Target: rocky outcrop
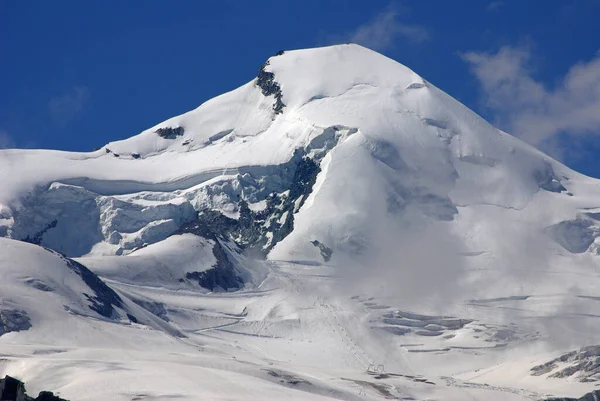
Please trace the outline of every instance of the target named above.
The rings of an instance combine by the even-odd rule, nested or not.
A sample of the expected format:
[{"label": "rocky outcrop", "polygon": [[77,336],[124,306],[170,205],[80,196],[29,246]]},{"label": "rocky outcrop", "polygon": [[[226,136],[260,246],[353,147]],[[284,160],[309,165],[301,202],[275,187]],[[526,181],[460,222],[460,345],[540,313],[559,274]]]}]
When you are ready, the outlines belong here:
[{"label": "rocky outcrop", "polygon": [[590,392],[579,398],[560,397],[556,398],[548,398],[543,401],[596,401],[600,400],[600,390],[596,390],[591,392]]},{"label": "rocky outcrop", "polygon": [[90,303],[90,309],[107,318],[114,318],[117,314],[115,307],[123,308],[123,301],[116,292],[109,287],[95,274],[80,263],[70,259],[65,258],[68,267],[78,274],[86,284],[93,292],[93,294],[83,293]]},{"label": "rocky outcrop", "polygon": [[42,239],[45,233],[49,230],[56,227],[57,223],[57,219],[54,219],[43,229],[39,232],[32,236],[27,236],[23,241],[31,243],[36,245],[40,245],[42,241]]},{"label": "rocky outcrop", "polygon": [[552,167],[549,163],[546,163],[544,169],[540,170],[534,172],[534,177],[540,189],[546,190],[546,191],[558,193],[567,192],[567,190],[562,184],[560,179],[556,175]]},{"label": "rocky outcrop", "polygon": [[531,370],[531,374],[535,376],[539,376],[550,373],[549,378],[560,378],[575,377],[582,382],[595,382],[600,380],[600,345],[584,347],[578,350],[569,352],[544,364],[535,366]]},{"label": "rocky outcrop", "polygon": [[23,382],[10,376],[5,376],[5,378],[0,380],[0,400],[21,401],[68,401],[59,397],[48,391],[43,391],[35,398],[28,396]]},{"label": "rocky outcrop", "polygon": [[591,221],[582,219],[574,219],[576,220],[563,221],[547,228],[546,232],[551,238],[568,251],[572,253],[583,253],[592,245],[597,234],[592,228],[593,223]]},{"label": "rocky outcrop", "polygon": [[165,139],[175,139],[180,136],[184,134],[185,130],[183,127],[179,126],[177,127],[166,127],[160,128],[155,131],[159,136]]},{"label": "rocky outcrop", "polygon": [[85,266],[80,263],[65,256],[58,252],[45,248],[48,251],[58,256],[64,261],[68,268],[78,275],[82,280],[91,290],[91,294],[82,293],[90,303],[89,308],[102,316],[111,319],[119,318],[119,313],[115,310],[115,307],[123,309],[124,305],[122,300],[118,294],[107,285],[94,273]]},{"label": "rocky outcrop", "polygon": [[138,299],[139,298],[130,298],[132,301],[146,310],[163,320],[169,322],[170,320],[168,316],[166,307],[164,303],[154,301]]},{"label": "rocky outcrop", "polygon": [[321,255],[324,261],[325,262],[326,262],[330,261],[333,253],[333,250],[317,240],[314,240],[310,242],[313,246],[318,247]]},{"label": "rocky outcrop", "polygon": [[239,275],[221,243],[217,240],[213,248],[213,253],[217,261],[215,265],[210,269],[200,272],[191,272],[187,273],[185,279],[196,282],[202,287],[212,291],[235,290],[242,288],[244,283]]},{"label": "rocky outcrop", "polygon": [[25,311],[14,309],[0,309],[0,336],[7,333],[12,332],[25,331],[32,327],[29,317]]},{"label": "rocky outcrop", "polygon": [[[182,226],[175,234],[192,233],[213,240],[224,239],[232,241],[242,249],[256,252],[264,256],[279,242],[292,232],[294,225],[294,215],[302,206],[312,191],[317,176],[321,170],[317,161],[305,155],[302,150],[297,150],[290,161],[279,166],[280,177],[290,177],[283,182],[279,192],[273,192],[264,199],[265,207],[261,210],[253,211],[246,199],[240,198],[237,203],[239,217],[236,219],[225,216],[222,212],[206,208],[200,212],[196,220]],[[261,181],[261,177],[256,177],[254,181]]]},{"label": "rocky outcrop", "polygon": [[279,83],[275,81],[274,73],[265,70],[265,67],[269,65],[269,61],[268,60],[260,67],[256,82],[256,85],[260,88],[263,95],[266,96],[275,96],[275,102],[273,108],[275,114],[279,114],[283,112],[285,105],[282,100],[283,96]]}]

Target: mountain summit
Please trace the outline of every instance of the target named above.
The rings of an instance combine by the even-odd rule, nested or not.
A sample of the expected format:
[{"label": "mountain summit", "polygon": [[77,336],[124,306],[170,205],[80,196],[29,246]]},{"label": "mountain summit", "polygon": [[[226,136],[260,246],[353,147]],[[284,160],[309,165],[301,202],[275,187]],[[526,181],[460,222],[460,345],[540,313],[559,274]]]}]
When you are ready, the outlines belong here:
[{"label": "mountain summit", "polygon": [[[312,49],[280,52],[260,66],[257,79],[132,137],[87,153],[40,150],[0,150],[0,237],[0,253],[6,262],[0,266],[0,343],[14,351],[4,370],[12,376],[34,381],[34,388],[62,389],[72,399],[85,392],[87,399],[128,397],[127,374],[102,376],[121,385],[101,390],[88,379],[106,364],[121,364],[134,371],[142,366],[119,358],[125,348],[144,361],[145,343],[158,348],[161,370],[173,365],[182,375],[182,398],[203,394],[239,398],[246,383],[263,399],[302,390],[308,398],[358,399],[351,388],[360,387],[366,398],[415,396],[460,399],[463,390],[475,396],[486,391],[527,400],[547,394],[572,395],[592,389],[596,375],[593,352],[572,350],[598,343],[588,324],[598,310],[597,277],[600,228],[600,182],[577,173],[489,123],[403,65],[364,47],[351,44]],[[238,388],[224,389],[216,382],[188,383],[184,365],[191,365],[195,374],[235,375]],[[99,345],[112,351],[87,366],[85,372],[74,371],[64,360],[80,361],[78,354]],[[166,396],[151,380],[135,382],[140,394]],[[43,366],[65,370],[56,383]],[[152,369],[143,371],[150,378],[170,373]],[[168,355],[187,355],[183,366]],[[131,333],[139,333],[142,343],[131,344]],[[547,365],[562,352],[572,356]],[[56,325],[68,320],[68,335]],[[32,357],[57,352],[68,357]],[[555,373],[570,366],[569,375]]]}]

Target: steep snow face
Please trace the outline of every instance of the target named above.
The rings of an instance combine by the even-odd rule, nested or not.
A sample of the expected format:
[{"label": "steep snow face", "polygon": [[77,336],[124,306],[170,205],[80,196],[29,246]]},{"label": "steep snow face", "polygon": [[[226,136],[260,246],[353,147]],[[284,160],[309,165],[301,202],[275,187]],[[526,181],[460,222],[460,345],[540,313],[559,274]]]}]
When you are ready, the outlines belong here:
[{"label": "steep snow face", "polygon": [[235,290],[243,286],[244,282],[260,282],[264,274],[259,265],[243,257],[235,245],[216,238],[210,239],[188,233],[171,236],[165,240],[147,246],[125,256],[105,256],[87,257],[78,259],[102,277],[128,284],[178,289],[183,288],[204,292],[208,290],[214,291]]},{"label": "steep snow face", "polygon": [[[249,246],[276,259],[323,261],[322,252],[337,257],[361,254],[410,223],[453,222],[462,234],[470,229],[460,226],[470,207],[486,205],[509,210],[536,209],[527,218],[533,231],[580,218],[583,208],[597,208],[595,184],[491,125],[404,66],[377,53],[357,45],[342,45],[316,49],[291,51],[270,58],[261,68],[257,79],[126,140],[111,143],[92,153],[13,150],[0,151],[0,235],[48,246],[70,256],[124,254],[169,237],[183,225],[194,223],[198,212],[214,211],[236,221],[225,234],[235,237],[239,245]],[[566,246],[579,251],[595,248],[596,231],[593,219],[585,216],[586,222],[578,225],[560,225],[550,232],[555,239],[561,237],[560,230],[583,230],[576,243]],[[313,177],[306,177],[302,193],[293,190],[305,159],[318,165]],[[268,214],[258,212],[268,204]]]},{"label": "steep snow face", "polygon": [[0,243],[0,328],[1,343],[9,342],[13,339],[31,339],[34,343],[55,344],[92,343],[100,337],[96,334],[86,338],[84,326],[86,321],[104,321],[122,325],[140,323],[174,334],[177,330],[165,328],[158,318],[126,298],[122,297],[85,266],[50,250],[18,241],[1,238]]}]

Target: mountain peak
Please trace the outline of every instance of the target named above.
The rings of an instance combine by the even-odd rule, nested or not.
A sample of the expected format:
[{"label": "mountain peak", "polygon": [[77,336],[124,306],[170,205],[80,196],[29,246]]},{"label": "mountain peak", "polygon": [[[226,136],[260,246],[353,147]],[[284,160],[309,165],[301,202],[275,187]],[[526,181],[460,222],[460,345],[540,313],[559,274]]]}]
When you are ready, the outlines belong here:
[{"label": "mountain peak", "polygon": [[[526,399],[546,394],[551,380],[591,389],[598,378],[599,346],[562,353],[590,343],[590,319],[599,315],[597,272],[600,264],[600,187],[598,181],[579,175],[521,141],[497,129],[444,92],[395,61],[358,45],[342,45],[284,52],[265,61],[254,80],[131,137],[88,153],[16,150],[0,151],[0,238],[0,265],[0,344],[8,349],[1,365],[7,374],[19,374],[34,389],[47,382],[71,400],[88,392],[93,399],[184,397],[244,399],[255,394],[267,399],[290,397],[356,399],[357,384],[365,397],[465,399],[465,391]],[[177,380],[175,392],[164,392],[164,374]],[[506,386],[532,386],[540,394]]]},{"label": "mountain peak", "polygon": [[268,61],[267,70],[274,73],[284,92],[284,103],[292,108],[297,108],[313,100],[337,96],[361,86],[366,86],[403,89],[412,84],[423,85],[423,79],[406,67],[389,58],[367,48],[354,44],[344,44],[325,47],[298,50],[286,51],[281,55],[271,57]]}]

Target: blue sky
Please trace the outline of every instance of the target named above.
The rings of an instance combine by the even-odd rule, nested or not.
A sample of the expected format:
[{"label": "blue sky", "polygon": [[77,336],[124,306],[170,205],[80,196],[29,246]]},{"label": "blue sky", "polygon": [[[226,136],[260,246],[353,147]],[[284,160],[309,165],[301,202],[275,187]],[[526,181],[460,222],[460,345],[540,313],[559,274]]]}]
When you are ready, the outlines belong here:
[{"label": "blue sky", "polygon": [[88,2],[84,1],[0,1],[0,147],[32,147],[87,151],[113,140],[129,137],[159,122],[194,108],[211,97],[235,88],[254,78],[261,63],[279,50],[303,48],[353,41],[371,47],[402,63],[506,131],[527,140],[577,170],[600,178],[600,26],[600,0],[571,0],[487,1],[483,0],[398,2],[322,0],[286,1],[161,1],[145,0]]}]

